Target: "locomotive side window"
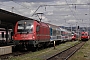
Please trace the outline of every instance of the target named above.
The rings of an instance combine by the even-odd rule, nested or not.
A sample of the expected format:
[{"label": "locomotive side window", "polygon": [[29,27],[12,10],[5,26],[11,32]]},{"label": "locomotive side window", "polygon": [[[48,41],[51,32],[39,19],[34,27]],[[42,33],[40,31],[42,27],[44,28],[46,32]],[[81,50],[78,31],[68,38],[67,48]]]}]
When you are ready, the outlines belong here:
[{"label": "locomotive side window", "polygon": [[40,26],[37,26],[36,29],[37,33],[40,29]]}]

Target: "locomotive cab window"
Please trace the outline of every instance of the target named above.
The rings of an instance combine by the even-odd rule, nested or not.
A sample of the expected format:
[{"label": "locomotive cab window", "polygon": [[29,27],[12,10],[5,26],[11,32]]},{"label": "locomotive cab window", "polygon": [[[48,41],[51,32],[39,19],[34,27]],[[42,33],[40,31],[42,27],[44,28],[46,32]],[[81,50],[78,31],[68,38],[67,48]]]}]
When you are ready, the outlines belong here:
[{"label": "locomotive cab window", "polygon": [[82,35],[84,35],[83,33]]},{"label": "locomotive cab window", "polygon": [[33,30],[33,25],[32,24],[28,24],[26,27],[26,30],[28,30],[28,32],[32,32]]},{"label": "locomotive cab window", "polygon": [[22,21],[22,23],[18,23],[18,28],[17,32],[20,33],[28,33],[26,32],[31,33],[32,33],[33,29],[33,24],[31,23],[27,23],[26,21],[25,25]]},{"label": "locomotive cab window", "polygon": [[85,34],[86,37],[88,34]]},{"label": "locomotive cab window", "polygon": [[24,28],[22,24],[18,24],[18,29],[24,29]]}]

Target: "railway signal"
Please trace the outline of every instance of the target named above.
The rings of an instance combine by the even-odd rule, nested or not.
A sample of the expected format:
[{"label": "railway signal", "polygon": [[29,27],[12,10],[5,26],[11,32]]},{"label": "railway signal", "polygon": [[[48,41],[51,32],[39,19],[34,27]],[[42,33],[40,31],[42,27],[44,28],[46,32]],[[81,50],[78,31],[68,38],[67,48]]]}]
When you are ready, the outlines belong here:
[{"label": "railway signal", "polygon": [[79,30],[79,25],[78,28]]}]

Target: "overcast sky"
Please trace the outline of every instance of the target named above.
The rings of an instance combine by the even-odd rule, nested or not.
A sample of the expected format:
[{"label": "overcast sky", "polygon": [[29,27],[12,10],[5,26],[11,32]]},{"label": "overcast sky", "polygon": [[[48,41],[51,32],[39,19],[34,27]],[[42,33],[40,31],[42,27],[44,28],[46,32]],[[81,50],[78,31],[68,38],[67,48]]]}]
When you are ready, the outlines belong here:
[{"label": "overcast sky", "polygon": [[[84,26],[89,26],[90,24],[89,19],[90,21],[90,5],[88,5],[90,2],[89,0],[0,0],[0,8],[11,12],[17,13],[17,14],[32,18],[39,20],[38,16],[34,14],[34,12],[37,13],[43,13],[42,17],[42,21],[44,22],[53,24],[59,26],[64,26],[62,25],[67,26],[77,26],[75,25]],[[69,5],[71,4],[83,4],[81,5]],[[39,17],[41,17],[40,14]],[[46,5],[48,6],[43,6]],[[84,5],[85,4],[87,5]],[[51,6],[52,5],[54,6]]]}]

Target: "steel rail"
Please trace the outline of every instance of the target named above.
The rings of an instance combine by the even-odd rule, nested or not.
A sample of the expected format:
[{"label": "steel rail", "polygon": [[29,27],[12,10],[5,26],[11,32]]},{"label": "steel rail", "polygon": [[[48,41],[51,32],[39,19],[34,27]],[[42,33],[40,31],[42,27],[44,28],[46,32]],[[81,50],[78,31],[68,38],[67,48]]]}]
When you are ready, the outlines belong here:
[{"label": "steel rail", "polygon": [[85,42],[81,42],[77,44],[61,52],[51,57],[46,59],[47,60],[67,60],[68,59],[77,51],[85,44]]}]

